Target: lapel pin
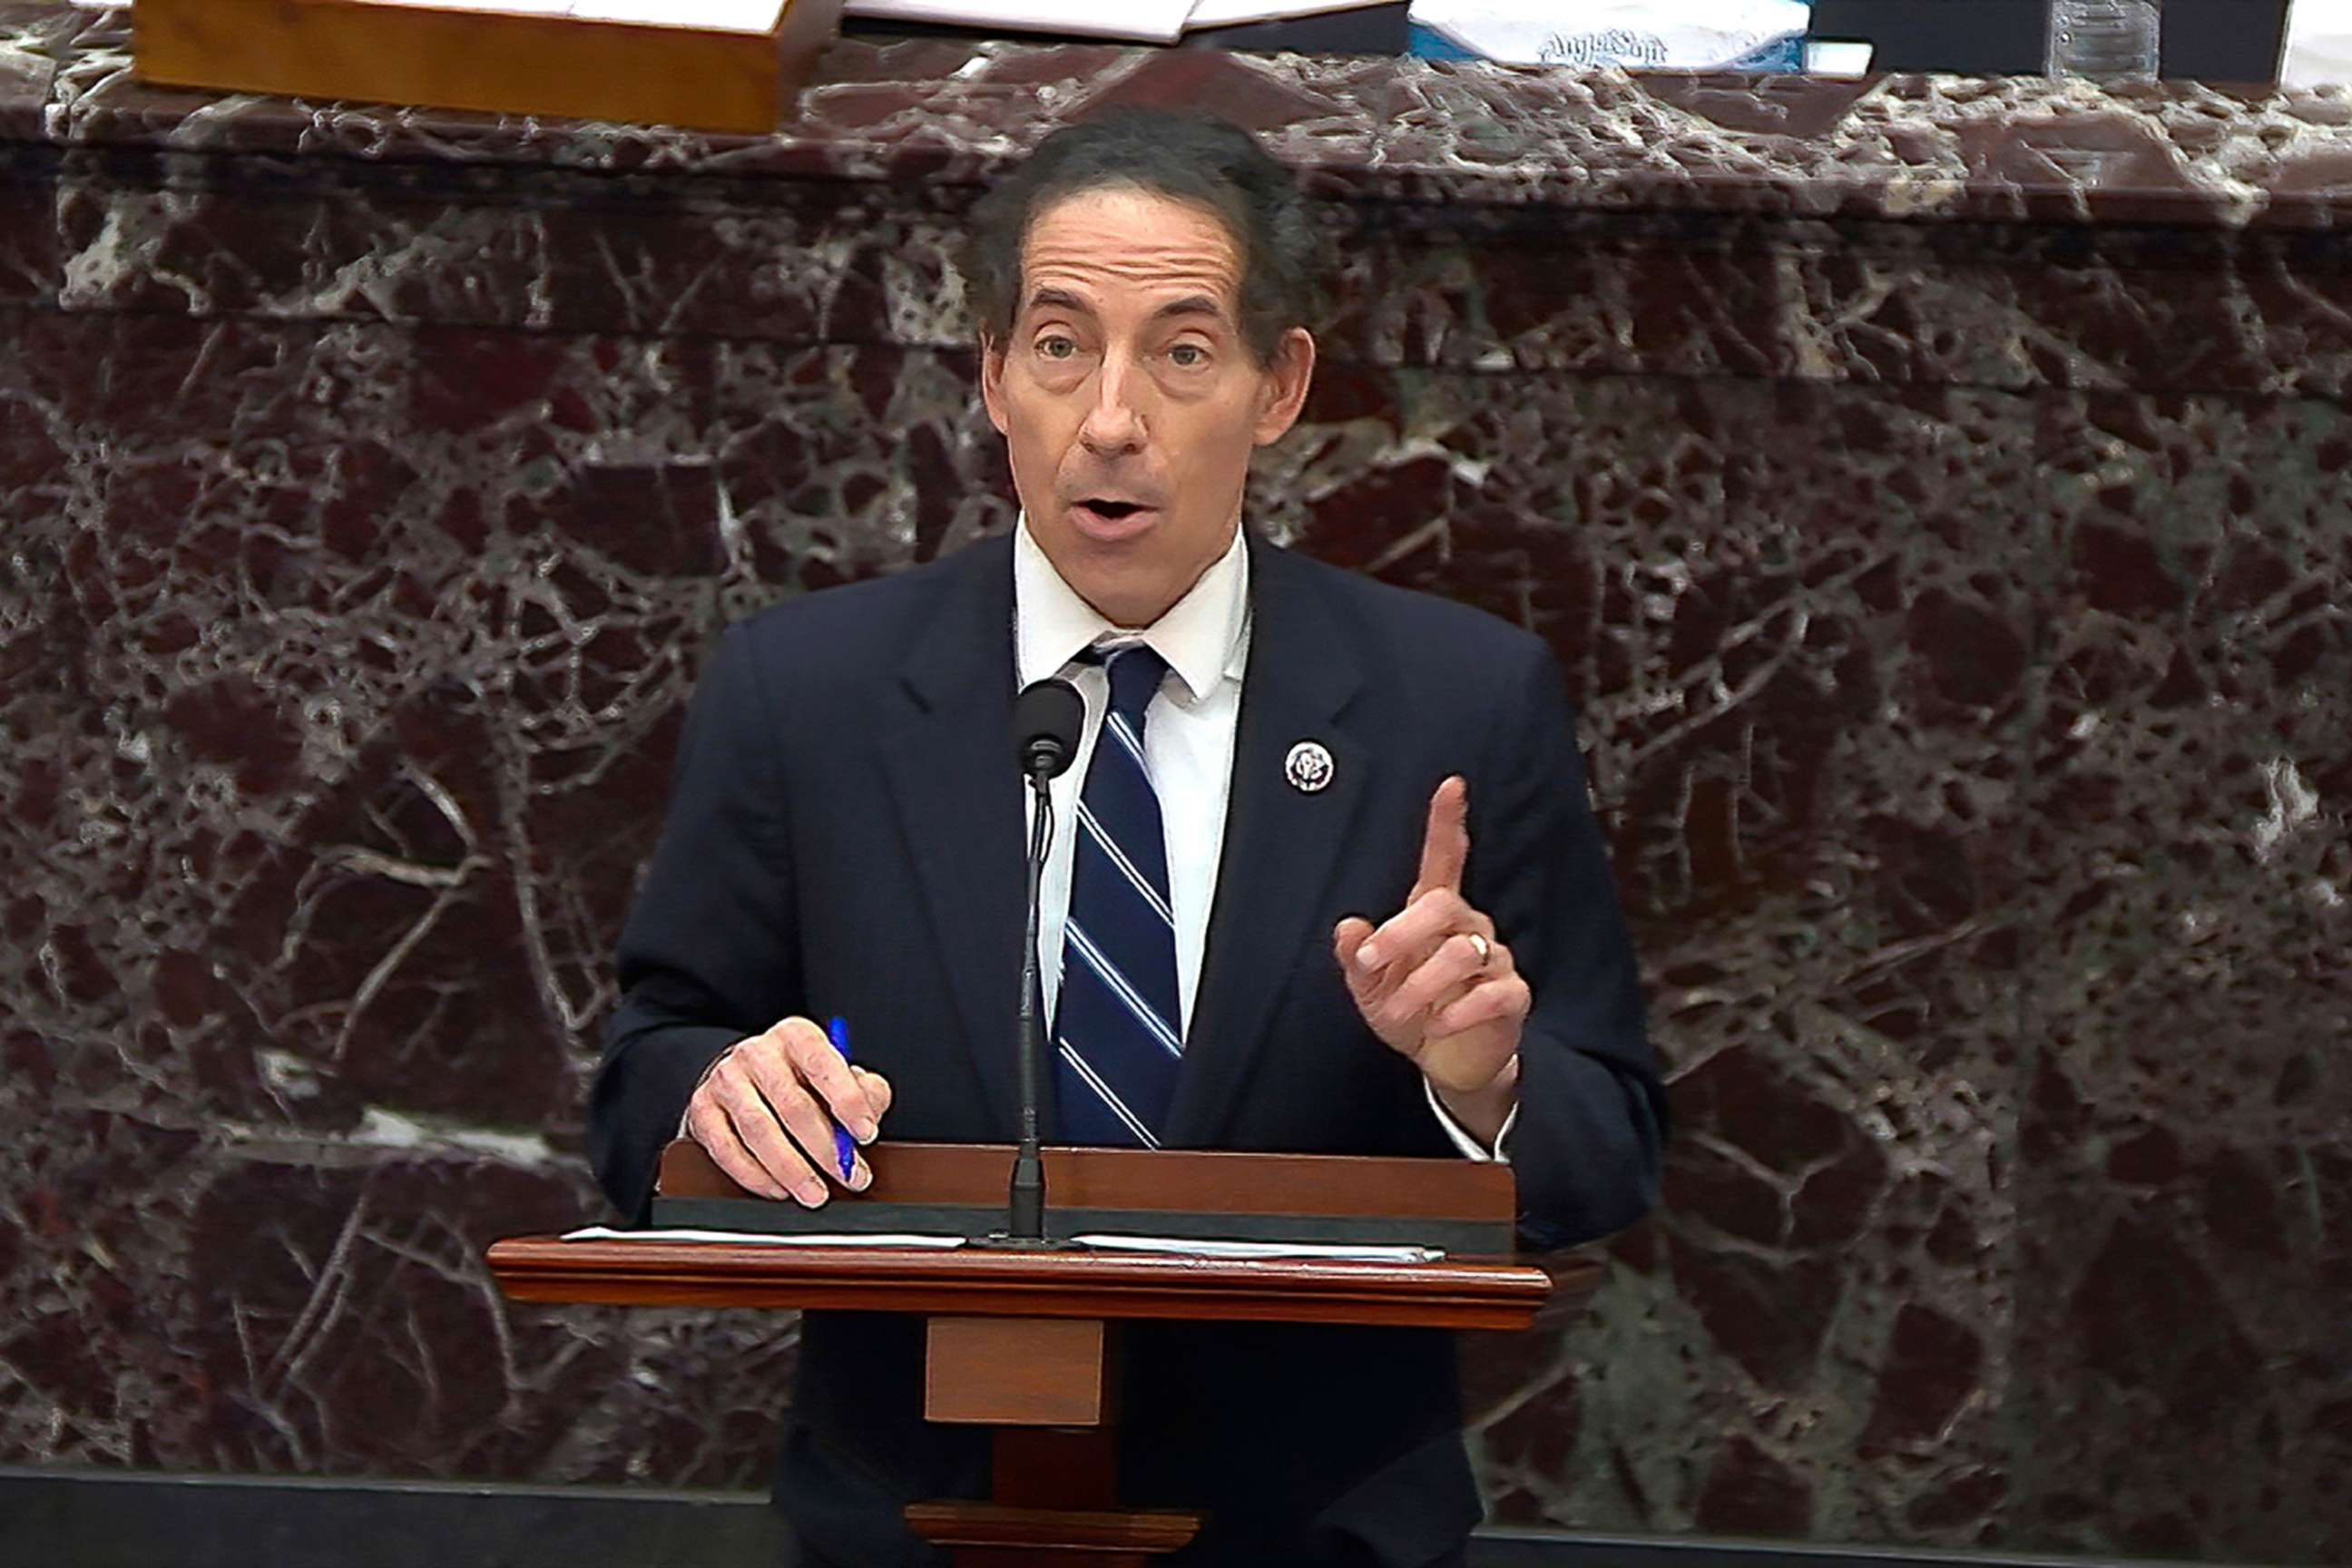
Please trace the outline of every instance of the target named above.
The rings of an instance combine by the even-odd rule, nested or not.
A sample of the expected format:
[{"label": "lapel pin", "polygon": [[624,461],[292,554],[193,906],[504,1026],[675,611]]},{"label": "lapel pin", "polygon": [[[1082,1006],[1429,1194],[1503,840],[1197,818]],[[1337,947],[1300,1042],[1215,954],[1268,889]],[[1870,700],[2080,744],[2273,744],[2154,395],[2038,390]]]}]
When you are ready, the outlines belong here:
[{"label": "lapel pin", "polygon": [[1320,792],[1331,782],[1334,771],[1334,761],[1328,750],[1319,742],[1303,740],[1292,747],[1286,757],[1285,771],[1287,782],[1300,792],[1309,794]]}]

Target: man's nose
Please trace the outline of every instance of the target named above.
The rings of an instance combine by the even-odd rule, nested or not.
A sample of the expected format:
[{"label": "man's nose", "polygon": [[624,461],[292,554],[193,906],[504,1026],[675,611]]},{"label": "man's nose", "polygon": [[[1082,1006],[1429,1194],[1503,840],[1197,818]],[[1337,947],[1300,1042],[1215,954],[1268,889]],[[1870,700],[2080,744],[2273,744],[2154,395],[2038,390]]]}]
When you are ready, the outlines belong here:
[{"label": "man's nose", "polygon": [[1130,366],[1122,358],[1107,357],[1097,378],[1096,395],[1078,435],[1083,444],[1100,456],[1139,448],[1145,439],[1146,430],[1139,394],[1143,391]]}]

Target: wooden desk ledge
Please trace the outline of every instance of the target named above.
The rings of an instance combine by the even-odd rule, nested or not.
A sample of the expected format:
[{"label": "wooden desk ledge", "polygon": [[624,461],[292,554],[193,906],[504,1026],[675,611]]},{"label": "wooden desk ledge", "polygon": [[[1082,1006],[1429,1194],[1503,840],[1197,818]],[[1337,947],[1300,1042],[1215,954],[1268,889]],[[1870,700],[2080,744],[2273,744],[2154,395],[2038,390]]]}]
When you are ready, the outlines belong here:
[{"label": "wooden desk ledge", "polygon": [[1431,1263],[1397,1264],[1302,1258],[1238,1260],[1084,1251],[1013,1252],[796,1247],[727,1242],[563,1241],[552,1237],[527,1237],[493,1244],[487,1259],[502,1289],[514,1300],[622,1305],[884,1310],[908,1314],[1321,1322],[1500,1331],[1526,1329],[1547,1302],[1589,1294],[1602,1271],[1597,1260],[1549,1259],[1545,1267],[1507,1258],[1451,1258]]}]

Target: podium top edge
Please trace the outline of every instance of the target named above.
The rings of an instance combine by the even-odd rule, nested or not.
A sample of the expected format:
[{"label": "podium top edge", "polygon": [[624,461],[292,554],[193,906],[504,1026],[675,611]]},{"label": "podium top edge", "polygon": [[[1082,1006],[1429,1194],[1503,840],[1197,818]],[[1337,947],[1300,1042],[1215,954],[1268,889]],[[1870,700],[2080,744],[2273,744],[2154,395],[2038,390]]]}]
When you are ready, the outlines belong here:
[{"label": "podium top edge", "polygon": [[779,1247],[753,1242],[566,1241],[542,1235],[505,1239],[489,1247],[487,1261],[503,1290],[517,1300],[646,1306],[678,1305],[888,1311],[921,1315],[1297,1321],[1497,1329],[1525,1328],[1546,1304],[1588,1295],[1603,1271],[1598,1259],[1570,1255],[1538,1265],[1511,1258],[1451,1258],[1433,1262],[1396,1263],[1303,1258],[1228,1259],[1053,1250],[1034,1253],[873,1247]]}]

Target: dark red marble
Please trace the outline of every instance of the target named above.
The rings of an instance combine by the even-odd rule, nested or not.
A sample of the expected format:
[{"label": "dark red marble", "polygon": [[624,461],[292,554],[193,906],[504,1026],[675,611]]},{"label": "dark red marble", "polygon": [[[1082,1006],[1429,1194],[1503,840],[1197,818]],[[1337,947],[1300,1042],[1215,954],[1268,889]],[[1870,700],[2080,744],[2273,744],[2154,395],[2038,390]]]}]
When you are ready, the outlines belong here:
[{"label": "dark red marble", "polygon": [[1861,84],[1649,80],[1402,62],[939,44],[841,45],[781,134],[756,140],[152,91],[124,74],[122,17],[0,0],[0,1459],[178,1468],[756,1485],[794,1346],[791,1321],[517,1309],[498,1299],[478,1260],[489,1238],[595,1213],[579,1142],[614,931],[657,824],[681,704],[714,629],[764,603],[922,561],[1012,521],[1002,449],[978,411],[952,238],[979,184],[1051,126],[1110,100],[1202,102],[1254,124],[1307,173],[1344,260],[1315,400],[1255,482],[1255,519],[1317,555],[1475,603],[1545,635],[1568,668],[1682,1118],[1660,1214],[1608,1247],[1612,1279],[1591,1309],[1470,1350],[1468,1414],[1497,1519],[1506,1522],[2323,1563],[2352,1559],[2352,1367],[2341,1329],[2352,1283],[2352,112],[2341,97],[1903,79]]}]

